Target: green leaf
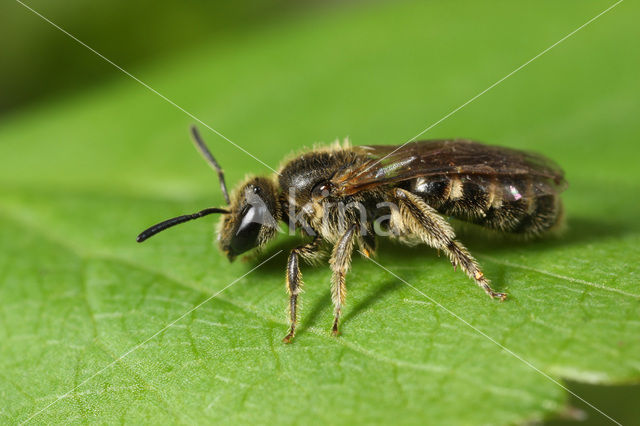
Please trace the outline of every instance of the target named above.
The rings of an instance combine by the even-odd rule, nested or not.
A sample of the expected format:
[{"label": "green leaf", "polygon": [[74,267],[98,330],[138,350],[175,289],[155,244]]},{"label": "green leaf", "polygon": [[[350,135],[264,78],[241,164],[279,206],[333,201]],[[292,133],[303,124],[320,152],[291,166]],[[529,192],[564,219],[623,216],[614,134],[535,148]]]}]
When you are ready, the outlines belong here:
[{"label": "green leaf", "polygon": [[[187,140],[190,117],[114,69],[114,80],[108,85],[9,116],[0,123],[0,301],[0,420],[13,423],[31,419],[41,423],[84,422],[366,423],[509,424],[541,419],[563,409],[568,395],[558,384],[564,379],[597,384],[630,383],[640,380],[640,223],[638,149],[638,48],[637,4],[624,2],[429,131],[424,137],[467,137],[547,154],[564,167],[571,186],[564,195],[567,223],[565,236],[526,243],[487,239],[472,231],[460,235],[498,289],[511,295],[505,303],[493,302],[467,278],[428,248],[409,248],[383,243],[376,261],[424,293],[427,298],[370,261],[356,257],[348,279],[348,305],[339,339],[329,336],[332,313],[328,267],[305,267],[301,328],[292,346],[280,343],[287,330],[284,267],[292,239],[282,238],[259,257],[229,264],[213,242],[212,217],[178,227],[140,245],[133,240],[138,232],[155,221],[223,203],[216,179]],[[142,80],[273,168],[290,151],[347,136],[356,144],[403,143],[611,5],[608,1],[530,4],[458,2],[438,4],[399,2],[331,8],[232,38],[224,51],[203,45],[161,64],[131,71]],[[226,170],[228,183],[238,182],[245,173],[270,173],[267,168],[203,127],[201,132]],[[187,315],[180,317],[275,253],[275,257]],[[78,45],[78,56],[92,54]]]}]

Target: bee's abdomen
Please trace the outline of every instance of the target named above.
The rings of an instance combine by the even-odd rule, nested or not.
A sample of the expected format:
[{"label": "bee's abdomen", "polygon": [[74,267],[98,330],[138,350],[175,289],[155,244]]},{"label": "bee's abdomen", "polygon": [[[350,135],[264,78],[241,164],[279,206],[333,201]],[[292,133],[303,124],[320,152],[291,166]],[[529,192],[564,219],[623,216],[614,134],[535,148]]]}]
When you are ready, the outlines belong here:
[{"label": "bee's abdomen", "polygon": [[532,235],[539,234],[553,227],[559,220],[562,208],[559,197],[547,183],[517,177],[457,175],[453,176],[445,176],[423,177],[411,180],[409,190],[420,196],[431,206],[441,213],[495,230]]}]

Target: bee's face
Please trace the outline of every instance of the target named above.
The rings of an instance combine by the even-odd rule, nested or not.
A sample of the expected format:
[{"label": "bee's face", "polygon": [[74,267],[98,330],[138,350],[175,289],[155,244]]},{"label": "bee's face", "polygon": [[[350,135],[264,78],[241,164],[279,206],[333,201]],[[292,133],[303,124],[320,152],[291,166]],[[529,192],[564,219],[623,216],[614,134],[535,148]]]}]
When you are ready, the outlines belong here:
[{"label": "bee's face", "polygon": [[277,191],[275,186],[270,179],[257,177],[250,179],[231,195],[232,200],[230,214],[224,216],[220,224],[218,239],[221,248],[230,260],[233,260],[236,256],[252,249],[263,245],[274,236],[277,230],[277,222],[280,217],[280,210]]}]

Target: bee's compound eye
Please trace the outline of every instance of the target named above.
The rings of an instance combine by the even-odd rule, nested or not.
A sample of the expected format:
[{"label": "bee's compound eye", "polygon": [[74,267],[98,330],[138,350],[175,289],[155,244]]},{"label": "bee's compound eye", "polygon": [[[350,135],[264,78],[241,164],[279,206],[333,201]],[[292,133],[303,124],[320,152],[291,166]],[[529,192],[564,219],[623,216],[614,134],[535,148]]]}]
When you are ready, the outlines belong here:
[{"label": "bee's compound eye", "polygon": [[313,199],[320,199],[328,197],[333,187],[332,183],[327,181],[323,181],[315,185],[313,189],[311,194]]},{"label": "bee's compound eye", "polygon": [[231,239],[230,244],[230,248],[235,255],[243,253],[257,246],[258,236],[262,225],[260,208],[255,206],[250,206],[243,211],[242,214],[241,222],[235,234]]},{"label": "bee's compound eye", "polygon": [[253,186],[252,189],[253,193],[256,194],[261,194],[262,192],[261,188],[258,186]]}]

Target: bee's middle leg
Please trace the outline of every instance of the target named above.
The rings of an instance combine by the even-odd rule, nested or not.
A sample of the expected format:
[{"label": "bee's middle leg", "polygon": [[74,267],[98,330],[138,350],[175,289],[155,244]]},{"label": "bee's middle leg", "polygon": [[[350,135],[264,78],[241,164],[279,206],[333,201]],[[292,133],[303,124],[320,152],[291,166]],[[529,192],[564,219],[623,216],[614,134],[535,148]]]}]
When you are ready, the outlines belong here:
[{"label": "bee's middle leg", "polygon": [[506,293],[495,292],[490,286],[490,282],[484,275],[475,259],[463,245],[455,240],[455,232],[449,223],[437,213],[437,211],[428,205],[419,197],[402,189],[395,189],[395,195],[400,208],[398,213],[402,216],[398,220],[402,226],[418,236],[427,244],[446,253],[454,267],[458,266],[472,279],[492,298],[503,300],[507,297]]},{"label": "bee's middle leg", "polygon": [[341,311],[346,299],[346,287],[345,278],[351,263],[351,258],[355,234],[357,225],[352,225],[343,235],[338,242],[334,246],[330,260],[330,264],[332,271],[332,300],[334,304],[334,320],[332,328],[332,332],[334,336],[339,334],[338,328]]},{"label": "bee's middle leg", "polygon": [[290,330],[283,340],[286,343],[290,343],[295,334],[297,322],[297,306],[298,296],[302,290],[302,275],[299,266],[299,257],[312,260],[319,254],[318,249],[321,241],[319,237],[315,237],[314,240],[307,244],[294,248],[290,253],[287,264],[286,279],[286,284],[287,290],[290,296],[289,304],[290,324]]}]

